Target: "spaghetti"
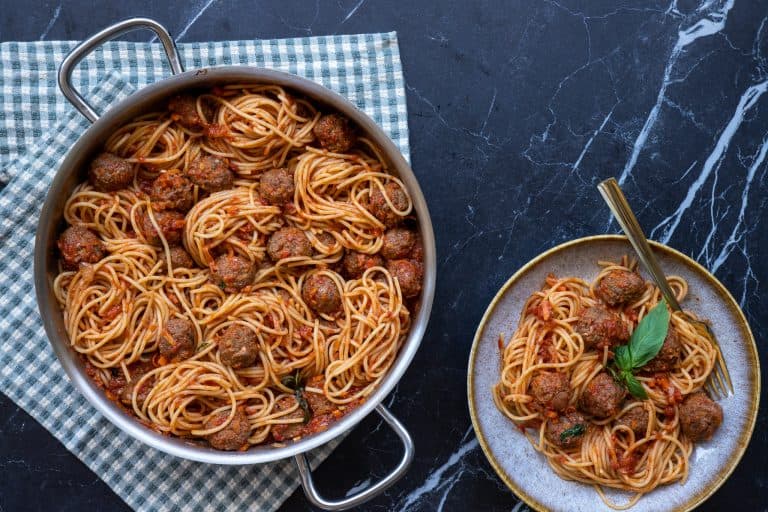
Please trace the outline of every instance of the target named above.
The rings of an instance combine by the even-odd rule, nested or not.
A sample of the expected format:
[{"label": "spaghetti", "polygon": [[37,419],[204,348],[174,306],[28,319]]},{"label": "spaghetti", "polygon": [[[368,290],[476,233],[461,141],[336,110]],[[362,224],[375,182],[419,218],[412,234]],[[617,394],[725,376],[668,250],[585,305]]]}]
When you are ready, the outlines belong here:
[{"label": "spaghetti", "polygon": [[[659,289],[641,281],[636,294],[620,304],[605,306],[600,283],[615,276],[629,276],[636,281],[635,266],[625,256],[620,263],[598,262],[603,267],[593,284],[576,277],[548,276],[541,290],[534,293],[525,303],[517,329],[504,347],[503,336],[498,340],[502,355],[500,379],[492,391],[496,407],[523,431],[535,449],[543,454],[554,471],[562,478],[593,485],[605,503],[616,510],[630,508],[646,493],[660,485],[686,481],[694,441],[709,437],[720,422],[709,424],[707,433],[695,431],[697,416],[705,416],[694,404],[716,361],[716,348],[679,313],[672,313],[668,335],[659,354],[638,372],[637,377],[648,399],[634,399],[609,377],[615,344],[594,344],[595,333],[610,337],[618,333],[625,341],[638,324],[662,298]],[[614,504],[603,491],[606,487],[634,493],[626,504]],[[681,302],[687,294],[687,283],[683,278],[671,275],[667,280]],[[612,315],[617,324],[597,319],[590,310]],[[712,416],[723,415],[718,405],[711,403]],[[553,376],[559,376],[565,384],[559,389]],[[619,285],[610,291],[623,292]],[[552,396],[561,397],[559,404]]]},{"label": "spaghetti", "polygon": [[[322,115],[313,104],[273,85],[227,85],[196,96],[173,97],[166,110],[144,115],[118,129],[106,142],[105,152],[91,164],[90,180],[77,186],[65,206],[64,217],[69,227],[60,237],[61,268],[54,285],[72,348],[84,358],[88,374],[108,395],[152,429],[165,434],[208,441],[215,449],[240,450],[256,444],[294,439],[320,431],[365,400],[388,372],[407,336],[418,297],[412,292],[414,275],[420,288],[422,258],[409,195],[372,143],[351,130],[348,121],[337,114]],[[394,267],[378,254],[387,243],[398,258]],[[402,274],[403,260],[414,273]]]}]

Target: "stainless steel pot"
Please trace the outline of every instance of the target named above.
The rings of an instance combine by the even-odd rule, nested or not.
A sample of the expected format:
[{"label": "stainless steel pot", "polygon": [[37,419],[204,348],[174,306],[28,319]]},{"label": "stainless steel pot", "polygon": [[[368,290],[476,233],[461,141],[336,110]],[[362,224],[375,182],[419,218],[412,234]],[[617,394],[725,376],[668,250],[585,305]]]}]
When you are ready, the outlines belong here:
[{"label": "stainless steel pot", "polygon": [[[64,60],[59,71],[59,85],[63,93],[81,113],[93,123],[69,151],[53,180],[40,216],[36,238],[34,269],[37,300],[48,338],[63,367],[76,387],[111,422],[128,434],[148,445],[175,456],[208,463],[233,465],[256,464],[294,457],[307,498],[316,506],[330,510],[343,510],[362,503],[382,492],[404,474],[413,458],[414,445],[406,429],[381,403],[403,375],[416,352],[426,329],[433,301],[436,276],[436,260],[433,229],[425,200],[413,172],[394,144],[370,118],[341,96],[309,80],[287,73],[245,66],[216,67],[184,71],[175,43],[165,28],[151,19],[134,18],[120,22],[101,31],[77,46]],[[416,314],[408,338],[393,366],[378,388],[363,405],[333,424],[328,430],[282,446],[258,446],[244,452],[224,452],[192,445],[181,440],[161,435],[146,428],[107,398],[86,375],[81,360],[71,348],[63,321],[63,316],[53,293],[53,280],[57,271],[55,241],[63,225],[63,206],[75,186],[84,179],[88,162],[117,128],[136,116],[152,111],[170,96],[180,91],[236,82],[249,82],[277,84],[297,92],[349,117],[381,148],[392,170],[403,180],[411,195],[423,238],[425,271],[420,310]],[[384,478],[364,490],[337,501],[324,499],[315,488],[305,453],[337,437],[357,424],[374,409],[402,440],[404,453],[397,467]],[[169,61],[173,76],[148,86],[115,105],[101,117],[71,85],[71,74],[76,65],[97,46],[124,33],[139,28],[154,30],[162,44]]]}]

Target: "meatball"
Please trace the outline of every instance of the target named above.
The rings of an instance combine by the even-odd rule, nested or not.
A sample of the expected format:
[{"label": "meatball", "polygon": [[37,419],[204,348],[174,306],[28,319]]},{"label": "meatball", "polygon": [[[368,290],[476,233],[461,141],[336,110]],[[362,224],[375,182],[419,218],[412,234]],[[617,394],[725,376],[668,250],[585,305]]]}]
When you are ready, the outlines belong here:
[{"label": "meatball", "polygon": [[181,94],[173,97],[168,104],[168,108],[171,113],[171,118],[186,128],[193,130],[205,127],[205,123],[197,110],[197,97],[187,94]]},{"label": "meatball", "polygon": [[212,277],[215,283],[226,292],[231,293],[235,293],[239,291],[243,288],[253,283],[256,272],[256,266],[249,260],[240,256],[230,255],[221,255],[211,264]]},{"label": "meatball", "polygon": [[578,448],[582,443],[588,425],[582,414],[575,410],[571,410],[553,419],[549,419],[546,424],[545,435],[549,442],[561,448],[567,449]]},{"label": "meatball", "polygon": [[625,389],[621,386],[606,372],[601,372],[594,377],[587,385],[580,398],[579,406],[582,411],[597,418],[607,418],[617,413],[626,393]]},{"label": "meatball", "polygon": [[159,344],[159,352],[163,356],[170,362],[180,362],[193,356],[196,348],[195,337],[195,331],[193,323],[187,319],[183,318],[171,318],[166,322],[164,331],[161,336]]},{"label": "meatball", "polygon": [[365,271],[373,267],[379,266],[383,266],[383,259],[377,254],[371,255],[352,251],[348,251],[343,260],[343,267],[347,277],[356,279],[361,277]]},{"label": "meatball", "polygon": [[154,206],[160,209],[176,209],[182,211],[187,211],[192,207],[194,200],[192,182],[184,176],[177,170],[171,170],[159,175],[152,183],[150,192],[150,196]]},{"label": "meatball", "polygon": [[232,324],[226,331],[219,342],[219,349],[221,362],[236,369],[251,366],[255,361],[258,355],[259,347],[257,336],[253,330],[241,324]]},{"label": "meatball", "polygon": [[188,176],[193,183],[205,191],[211,193],[232,188],[234,183],[234,173],[229,169],[227,160],[218,157],[201,154],[192,162],[188,170]]},{"label": "meatball", "polygon": [[310,257],[312,254],[312,247],[307,237],[303,231],[294,227],[285,227],[272,234],[268,241],[267,247],[267,251],[271,259],[276,262],[282,259],[301,256]]},{"label": "meatball", "polygon": [[355,131],[349,120],[345,117],[339,114],[329,114],[321,117],[313,128],[313,132],[322,147],[330,152],[342,153],[347,151],[353,146],[356,141]]},{"label": "meatball", "polygon": [[281,205],[290,202],[294,197],[295,187],[293,174],[286,168],[268,170],[261,175],[259,186],[260,196],[268,203],[272,205]]},{"label": "meatball", "polygon": [[410,260],[400,259],[402,260],[392,260],[387,263],[387,268],[391,275],[398,281],[403,297],[409,298],[417,296],[420,293],[422,285],[422,270],[420,265]]},{"label": "meatball", "polygon": [[[222,450],[237,450],[243,447],[247,442],[250,435],[250,423],[243,409],[237,408],[233,417],[229,424],[222,429],[214,433],[207,435],[206,438],[212,447]],[[229,419],[230,410],[224,410],[210,416],[205,422],[203,428],[207,430],[220,426]]]},{"label": "meatball", "polygon": [[318,313],[331,314],[339,311],[342,306],[341,296],[337,286],[333,279],[326,275],[320,274],[313,274],[304,281],[302,288],[302,297],[309,307]]},{"label": "meatball", "polygon": [[675,328],[670,324],[667,334],[659,351],[655,357],[648,362],[645,366],[640,369],[644,372],[659,372],[670,371],[678,366],[683,352],[683,348]]},{"label": "meatball", "polygon": [[397,210],[401,212],[407,210],[409,203],[408,197],[403,189],[396,182],[388,182],[384,187],[384,192],[379,187],[375,187],[370,196],[368,208],[372,215],[388,227],[394,227],[402,218],[400,214],[391,209],[384,195],[385,192],[386,195]]},{"label": "meatball", "polygon": [[170,258],[173,268],[193,268],[195,264],[192,258],[189,254],[183,247],[179,246],[170,247]]},{"label": "meatball", "polygon": [[402,228],[391,228],[384,235],[381,253],[384,258],[392,260],[408,258],[414,247],[416,240],[416,236],[414,232],[408,229]]},{"label": "meatball", "polygon": [[564,373],[558,372],[543,371],[536,374],[531,381],[529,387],[529,392],[534,398],[534,403],[541,409],[546,409],[558,411],[564,410],[568,405],[570,398],[569,376]]},{"label": "meatball", "polygon": [[[142,377],[155,368],[150,362],[141,361],[134,364],[129,367],[131,376],[131,380],[127,383],[120,393],[119,398],[122,403],[127,406],[132,406],[132,402],[134,390]],[[150,378],[142,383],[141,388],[136,391],[136,401],[138,406],[141,407],[151,391],[154,384],[154,378]]]},{"label": "meatball", "polygon": [[707,441],[711,438],[722,422],[723,418],[723,412],[721,406],[712,400],[703,392],[700,391],[687,396],[680,407],[680,421],[682,430],[686,437],[693,442]]},{"label": "meatball", "polygon": [[642,278],[638,273],[625,270],[619,270],[618,269],[609,272],[600,280],[595,289],[595,294],[607,304],[613,306],[633,301],[639,298],[645,289],[645,283]]},{"label": "meatball", "polygon": [[643,437],[646,433],[649,420],[649,412],[641,405],[630,409],[615,421],[616,424],[628,427],[629,429],[633,431],[636,437]]},{"label": "meatball", "polygon": [[87,228],[82,226],[70,226],[61,235],[57,243],[59,249],[61,253],[64,268],[71,270],[75,270],[79,267],[80,263],[95,263],[101,260],[107,253],[103,244],[96,234]]},{"label": "meatball", "polygon": [[[329,414],[338,409],[338,406],[329,400],[325,395],[323,391],[319,393],[310,391],[305,389],[304,396],[313,415],[318,415]],[[316,375],[308,380],[306,386],[309,387],[323,390],[325,379],[324,375]]]},{"label": "meatball", "polygon": [[[183,214],[175,211],[153,211],[154,218],[164,238],[169,245],[177,244],[181,241],[185,224],[185,218]],[[140,217],[141,230],[148,243],[155,245],[162,245],[162,240],[149,215],[145,213]]]},{"label": "meatball", "polygon": [[411,252],[409,256],[409,259],[416,261],[420,263],[423,262],[424,255],[423,254],[423,245],[421,241],[421,238],[417,235]]},{"label": "meatball", "polygon": [[629,338],[629,332],[626,326],[618,315],[610,311],[602,305],[597,305],[583,309],[574,326],[575,332],[581,335],[586,349],[609,347],[628,340]]},{"label": "meatball", "polygon": [[89,180],[96,190],[104,192],[110,192],[129,187],[132,183],[134,178],[134,172],[131,164],[127,161],[111,153],[105,152],[100,154],[91,162],[89,172]]},{"label": "meatball", "polygon": [[[281,421],[286,423],[277,423],[272,425],[272,435],[276,442],[281,442],[303,436],[306,428],[304,420],[305,416],[304,410],[300,407],[285,416],[278,417],[277,421]],[[286,411],[297,406],[296,398],[293,396],[287,396],[282,398],[275,403],[276,412],[281,412]],[[291,422],[287,421],[294,420]]]},{"label": "meatball", "polygon": [[[314,235],[314,247],[318,254],[335,255],[345,250],[343,246],[331,233],[323,231]],[[326,253],[321,252],[319,245],[323,245],[328,249],[323,249]]]}]

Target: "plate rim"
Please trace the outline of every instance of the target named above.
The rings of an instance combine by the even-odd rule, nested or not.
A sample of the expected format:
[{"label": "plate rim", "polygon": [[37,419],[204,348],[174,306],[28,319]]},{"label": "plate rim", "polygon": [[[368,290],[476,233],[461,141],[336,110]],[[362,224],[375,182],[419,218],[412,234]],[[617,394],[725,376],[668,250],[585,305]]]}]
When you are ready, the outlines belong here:
[{"label": "plate rim", "polygon": [[[738,440],[738,449],[732,453],[712,484],[695,494],[685,503],[671,510],[675,512],[689,512],[711,497],[731,475],[743,457],[753,435],[759,408],[761,385],[761,375],[760,362],[755,339],[746,317],[738,303],[727,288],[707,269],[687,255],[673,248],[659,242],[648,240],[653,249],[679,259],[683,264],[698,272],[709,281],[739,321],[739,326],[747,342],[747,352],[754,363],[755,373],[751,383],[753,399],[750,404],[747,427],[741,433]],[[479,341],[485,330],[489,318],[500,300],[511,286],[535,266],[552,255],[567,249],[594,242],[618,241],[629,242],[626,236],[615,234],[605,234],[576,238],[557,245],[540,253],[522,266],[501,286],[488,305],[479,323],[474,336],[468,362],[467,385],[468,406],[473,429],[486,458],[505,485],[518,497],[530,507],[538,512],[548,512],[547,508],[531,496],[511,479],[503,469],[488,445],[478,420],[477,409],[474,399],[474,373]]]}]

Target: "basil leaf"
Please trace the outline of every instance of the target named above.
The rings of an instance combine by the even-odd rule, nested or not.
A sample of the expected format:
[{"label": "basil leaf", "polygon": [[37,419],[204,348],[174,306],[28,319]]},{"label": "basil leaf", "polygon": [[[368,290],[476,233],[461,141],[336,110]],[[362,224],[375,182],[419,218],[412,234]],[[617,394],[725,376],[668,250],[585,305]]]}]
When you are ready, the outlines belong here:
[{"label": "basil leaf", "polygon": [[639,399],[647,399],[648,397],[646,392],[644,388],[640,382],[629,372],[623,372],[621,376],[624,383],[629,392],[635,397]]},{"label": "basil leaf", "polygon": [[560,441],[563,442],[567,441],[570,438],[582,435],[587,430],[583,424],[577,424],[560,433]]},{"label": "basil leaf", "polygon": [[631,355],[632,363],[632,368],[639,368],[643,366],[656,356],[662,346],[669,329],[670,314],[667,308],[666,300],[662,299],[655,307],[651,309],[638,325],[632,335],[629,344],[629,351]]},{"label": "basil leaf", "polygon": [[617,347],[614,351],[614,360],[618,368],[621,370],[627,371],[632,369],[632,358],[629,347],[626,345],[622,345]]}]

